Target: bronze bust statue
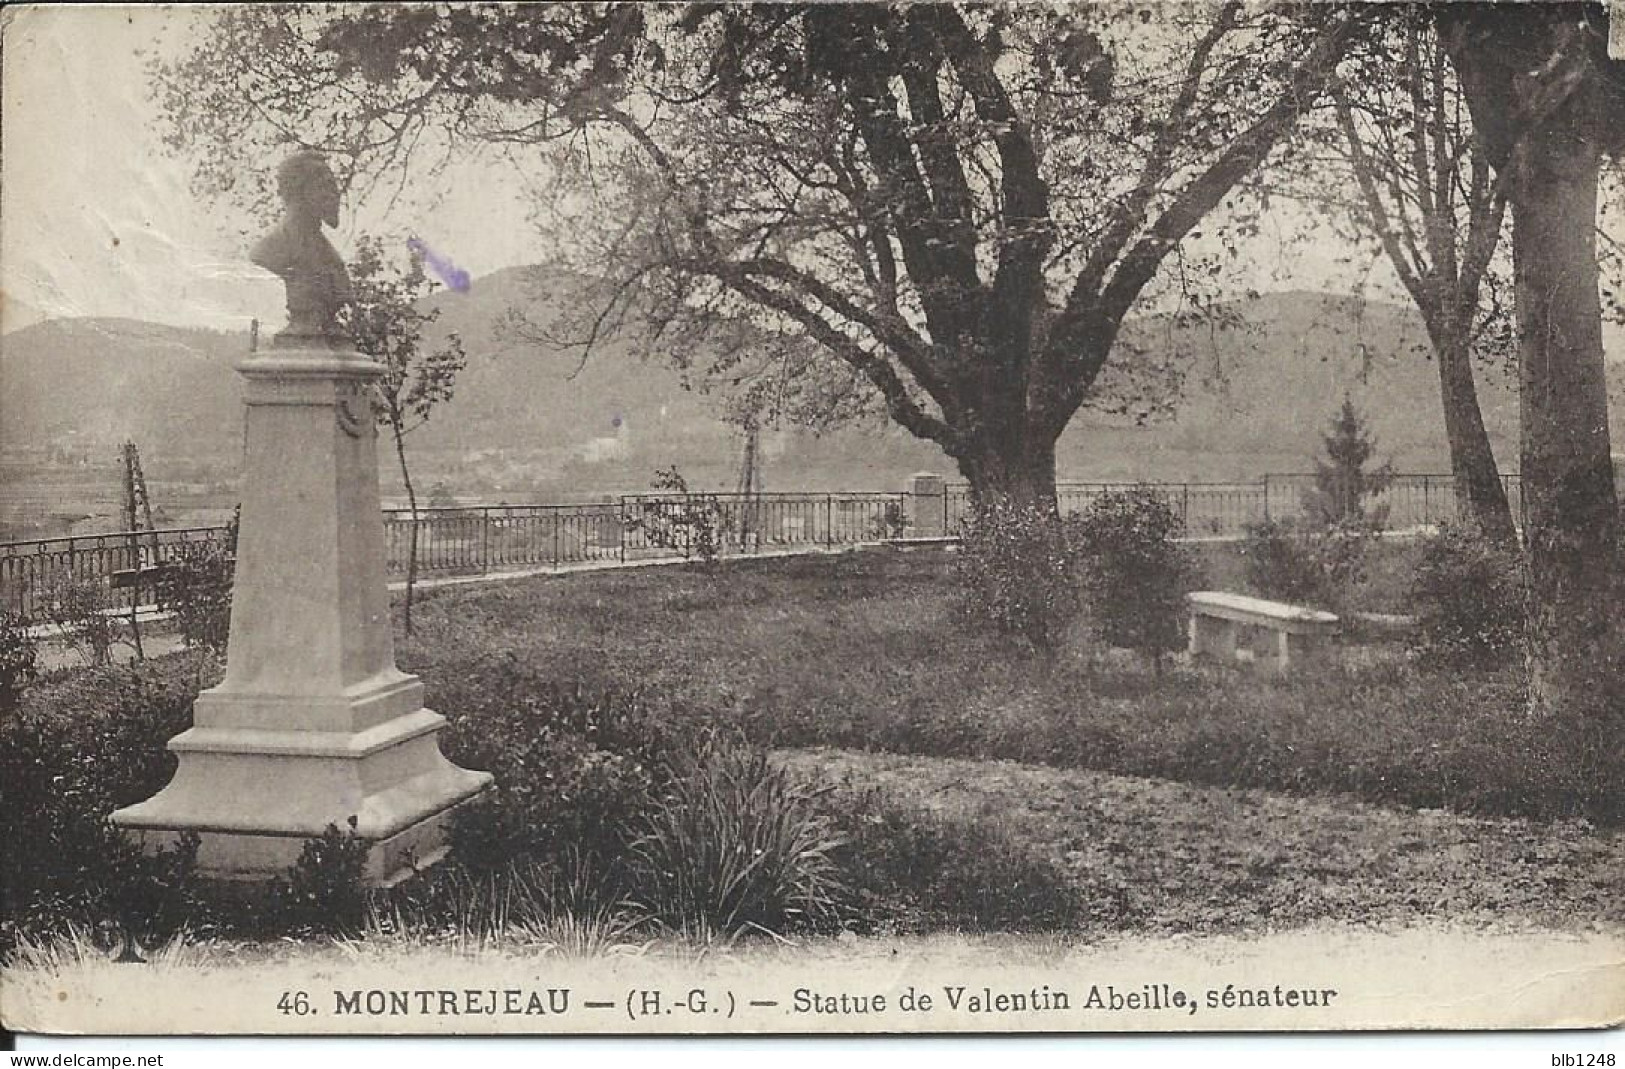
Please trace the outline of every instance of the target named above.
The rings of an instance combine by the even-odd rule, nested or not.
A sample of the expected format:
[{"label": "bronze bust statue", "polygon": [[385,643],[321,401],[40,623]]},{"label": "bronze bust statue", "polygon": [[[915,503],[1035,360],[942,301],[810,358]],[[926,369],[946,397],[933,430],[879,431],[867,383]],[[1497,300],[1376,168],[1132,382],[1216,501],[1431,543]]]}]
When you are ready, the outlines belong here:
[{"label": "bronze bust statue", "polygon": [[343,260],[322,231],[323,224],[337,226],[340,190],[324,156],[313,150],[300,150],[284,161],[277,171],[278,192],[286,208],[282,223],[255,244],[250,253],[251,261],[279,276],[286,286],[288,325],[271,343],[276,348],[308,347],[349,348],[337,324],[338,311],[351,299],[350,281]]}]

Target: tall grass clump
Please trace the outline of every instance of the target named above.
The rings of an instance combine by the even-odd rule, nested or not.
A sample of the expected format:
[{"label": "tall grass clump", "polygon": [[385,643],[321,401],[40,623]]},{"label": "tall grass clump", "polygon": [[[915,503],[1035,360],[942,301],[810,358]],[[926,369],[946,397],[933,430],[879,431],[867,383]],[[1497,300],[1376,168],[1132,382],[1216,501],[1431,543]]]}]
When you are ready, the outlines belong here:
[{"label": "tall grass clump", "polygon": [[842,881],[832,853],[843,841],[817,807],[819,793],[769,761],[765,751],[713,737],[692,750],[675,753],[668,787],[643,822],[631,849],[632,878],[639,898],[652,917],[668,929],[702,939],[758,932],[777,933],[806,926],[832,914],[842,897]]},{"label": "tall grass clump", "polygon": [[364,933],[367,940],[441,946],[476,953],[498,945],[521,946],[540,952],[582,958],[641,951],[645,944],[637,936],[645,917],[626,896],[622,875],[574,849],[552,859],[523,859],[496,873],[474,873],[457,864],[439,866],[371,901]]}]

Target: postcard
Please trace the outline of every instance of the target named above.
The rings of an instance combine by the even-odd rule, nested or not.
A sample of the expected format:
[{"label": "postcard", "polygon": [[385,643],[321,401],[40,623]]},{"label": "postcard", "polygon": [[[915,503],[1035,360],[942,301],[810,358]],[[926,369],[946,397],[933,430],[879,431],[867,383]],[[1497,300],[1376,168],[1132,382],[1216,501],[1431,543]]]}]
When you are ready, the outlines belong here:
[{"label": "postcard", "polygon": [[[1625,1018],[1625,179],[1625,16],[1610,6],[1110,3],[39,6],[5,10],[0,285],[0,818],[5,832],[0,1011],[9,1030],[64,1035],[725,1035],[1609,1029]],[[1562,1049],[1613,1065],[1578,1032]]]}]

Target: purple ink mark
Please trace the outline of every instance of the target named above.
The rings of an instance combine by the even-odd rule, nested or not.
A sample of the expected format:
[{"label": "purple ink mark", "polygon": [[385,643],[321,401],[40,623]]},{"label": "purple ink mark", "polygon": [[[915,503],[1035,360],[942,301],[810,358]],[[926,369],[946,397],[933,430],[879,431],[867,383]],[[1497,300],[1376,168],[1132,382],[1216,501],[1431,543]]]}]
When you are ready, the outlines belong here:
[{"label": "purple ink mark", "polygon": [[619,429],[622,424],[622,416],[618,413],[612,417],[611,422],[612,427]]},{"label": "purple ink mark", "polygon": [[447,287],[459,293],[467,293],[471,284],[469,273],[458,267],[449,259],[441,256],[419,239],[414,237],[408,240],[407,245],[412,252],[423,257],[426,264]]}]

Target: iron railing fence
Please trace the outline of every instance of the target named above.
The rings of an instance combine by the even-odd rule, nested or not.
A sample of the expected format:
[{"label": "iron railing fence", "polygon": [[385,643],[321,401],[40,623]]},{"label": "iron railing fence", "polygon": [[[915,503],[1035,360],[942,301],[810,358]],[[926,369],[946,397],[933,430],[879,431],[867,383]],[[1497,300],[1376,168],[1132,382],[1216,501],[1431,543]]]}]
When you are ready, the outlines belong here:
[{"label": "iron railing fence", "polygon": [[[1422,473],[1393,473],[1382,487],[1359,502],[1368,520],[1383,529],[1399,531],[1464,520],[1465,487],[1454,476]],[[1335,515],[1360,495],[1355,487],[1321,489],[1314,473],[1269,474],[1264,480],[1270,490],[1270,507],[1272,520],[1313,519],[1317,512],[1328,508]],[[1521,477],[1504,473],[1500,478],[1514,522],[1521,530],[1525,519]]]},{"label": "iron railing fence", "polygon": [[623,547],[627,560],[674,555],[685,557],[746,554],[772,548],[852,545],[897,537],[904,533],[907,495],[900,493],[792,493],[642,494],[622,496]]},{"label": "iron railing fence", "polygon": [[[96,582],[110,587],[115,573],[138,573],[173,562],[185,546],[208,542],[223,543],[229,538],[230,527],[220,526],[85,535],[18,542],[0,543],[0,608],[32,618],[43,615],[64,582]],[[133,598],[135,604],[150,604],[156,592],[152,584],[133,584],[121,601],[127,608]]]},{"label": "iron railing fence", "polygon": [[[1130,482],[1058,483],[1056,500],[1063,516],[1082,513],[1103,494],[1144,485],[1163,495],[1183,520],[1188,537],[1243,535],[1248,527],[1267,521],[1285,522],[1313,520],[1318,500],[1325,498],[1313,473],[1267,474],[1255,482]],[[1366,518],[1381,529],[1400,531],[1459,521],[1462,498],[1454,476],[1416,473],[1394,473],[1381,490],[1367,495],[1331,492],[1331,496],[1358,500]],[[971,516],[972,506],[968,485],[952,485],[944,496],[944,528],[952,534]],[[1519,475],[1500,476],[1513,515],[1520,528],[1523,524],[1524,510]]]},{"label": "iron railing fence", "polygon": [[[735,556],[779,549],[845,546],[903,536],[925,524],[907,493],[664,493],[623,495],[597,503],[431,507],[418,509],[418,570],[420,575],[467,575],[606,561],[681,559],[710,555]],[[49,606],[52,590],[66,579],[109,583],[114,573],[145,570],[173,561],[182,545],[203,541],[224,542],[230,529],[221,526],[104,534],[0,543],[0,608],[38,619]],[[1317,488],[1312,474],[1270,474],[1255,482],[1146,483],[1165,496],[1183,518],[1189,536],[1237,536],[1259,521],[1306,519]],[[1387,528],[1402,530],[1456,520],[1459,504],[1452,476],[1402,473],[1366,502],[1369,514]],[[406,575],[412,524],[409,509],[384,511],[387,571],[393,579]],[[1066,483],[1057,486],[1062,514],[1080,513],[1104,493],[1140,484],[1121,482]],[[942,531],[953,536],[972,512],[967,486],[949,486],[941,499]],[[119,605],[150,604],[155,592],[150,583],[120,593]],[[1502,476],[1514,516],[1522,522],[1523,506],[1519,477]]]},{"label": "iron railing fence", "polygon": [[[893,493],[690,493],[625,495],[600,503],[558,505],[453,506],[418,509],[418,565],[420,574],[474,574],[534,566],[551,566],[598,561],[664,559],[747,554],[773,548],[849,545],[902,534],[904,495]],[[411,510],[385,510],[387,563],[391,576],[404,576],[410,552]]]},{"label": "iron railing fence", "polygon": [[[418,574],[474,574],[530,567],[620,559],[620,508],[614,503],[597,504],[472,506],[422,508],[418,510]],[[406,576],[412,527],[410,509],[388,509],[384,514],[387,571],[392,578]]]},{"label": "iron railing fence", "polygon": [[[1138,486],[1148,486],[1163,496],[1184,521],[1188,536],[1241,534],[1247,526],[1268,518],[1272,487],[1265,481],[1253,483],[1227,482],[1139,483],[1125,482],[1064,483],[1057,486],[1057,504],[1062,516],[1082,514],[1099,498],[1111,492],[1119,492]],[[951,486],[946,497],[946,529],[953,534],[971,517],[973,509],[969,487]]]}]

